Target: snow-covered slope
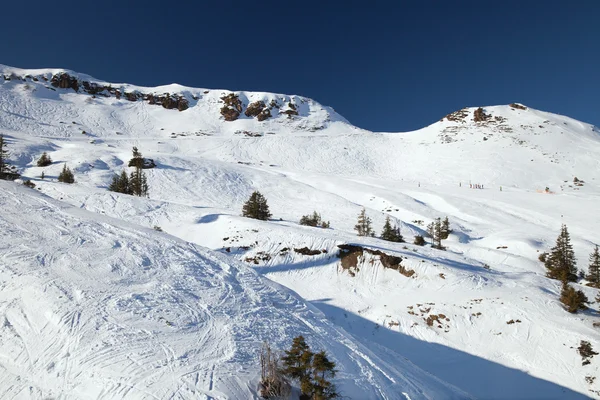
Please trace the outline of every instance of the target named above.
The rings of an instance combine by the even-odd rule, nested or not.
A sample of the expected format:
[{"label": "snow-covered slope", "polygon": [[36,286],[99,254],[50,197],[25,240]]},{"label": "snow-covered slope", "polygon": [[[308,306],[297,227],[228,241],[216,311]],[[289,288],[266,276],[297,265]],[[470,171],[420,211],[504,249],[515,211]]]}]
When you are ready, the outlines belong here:
[{"label": "snow-covered slope", "polygon": [[[559,283],[546,278],[538,255],[552,246],[562,222],[569,227],[580,269],[586,270],[588,253],[600,242],[597,232],[600,225],[600,133],[596,127],[562,116],[542,112],[518,104],[460,110],[419,131],[402,133],[375,133],[355,128],[329,108],[299,96],[206,90],[180,87],[143,88],[120,84],[103,91],[104,95],[84,92],[82,82],[96,82],[104,87],[110,84],[67,70],[67,75],[79,81],[77,90],[52,86],[52,79],[64,70],[20,70],[0,68],[0,131],[8,140],[13,163],[47,195],[77,207],[127,222],[127,227],[160,225],[167,233],[222,253],[218,260],[230,260],[235,269],[240,261],[298,293],[327,316],[329,326],[349,333],[380,369],[397,371],[394,380],[411,370],[405,360],[476,398],[581,398],[600,395],[597,359],[584,366],[576,350],[581,340],[589,341],[596,350],[600,347],[594,302],[590,311],[574,315],[566,313],[558,303]],[[358,213],[364,206],[378,233],[387,215],[397,222],[408,242],[436,217],[449,216],[453,232],[445,243],[447,251],[356,237],[353,229]],[[149,171],[150,198],[141,199],[106,191],[112,175],[125,169],[134,145],[158,165]],[[411,278],[382,267],[378,257],[365,256],[353,276],[340,265],[337,244],[354,243],[403,257],[402,265],[416,272]],[[423,374],[412,392],[394,387],[367,395],[376,398],[395,398],[403,390],[413,399],[429,396],[443,398],[462,395],[438,383],[428,384]],[[274,220],[263,222],[240,218],[241,206],[253,190],[260,190],[268,200]],[[264,122],[244,114],[252,102],[280,101]],[[236,121],[226,121],[221,111],[229,93],[237,93],[243,111]],[[149,103],[148,95],[164,96],[164,92],[190,103],[183,111]],[[299,218],[316,210],[331,223],[331,230],[298,226]],[[55,182],[64,162],[75,170],[76,185],[66,185]],[[34,163],[44,150],[56,161],[50,167],[38,168]],[[357,366],[340,360],[350,372],[340,375],[340,383],[347,386]],[[312,256],[298,254],[292,249],[306,247],[327,252]],[[321,342],[341,360],[346,356],[330,342]],[[364,398],[369,391],[357,392],[352,388],[345,393],[353,398]],[[428,325],[426,319],[443,313],[443,323]],[[598,290],[578,285],[592,301]],[[286,115],[290,103],[297,105],[298,115]],[[135,101],[126,100],[125,93],[139,94]],[[470,184],[483,185],[484,189],[470,189]],[[356,377],[370,376],[367,369]],[[574,176],[585,182],[574,185]]]},{"label": "snow-covered slope", "polygon": [[17,184],[0,182],[0,230],[2,234],[0,245],[0,303],[3,322],[0,331],[0,357],[3,373],[0,379],[0,398],[224,398],[242,399],[255,397],[260,370],[256,353],[264,340],[279,348],[286,347],[294,336],[304,334],[313,346],[327,350],[338,364],[340,391],[362,398],[450,397],[463,398],[463,394],[423,372],[404,360],[380,359],[330,323],[313,307],[304,303],[288,290],[261,277],[257,273],[233,260],[164,234],[72,207]]}]

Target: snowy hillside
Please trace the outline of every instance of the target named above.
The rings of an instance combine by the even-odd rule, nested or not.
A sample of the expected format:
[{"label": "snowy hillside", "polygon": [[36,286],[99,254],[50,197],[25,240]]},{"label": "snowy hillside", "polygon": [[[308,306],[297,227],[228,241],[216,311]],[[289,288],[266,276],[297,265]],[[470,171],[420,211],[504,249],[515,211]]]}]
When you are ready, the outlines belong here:
[{"label": "snowy hillside", "polygon": [[316,347],[328,350],[338,363],[340,390],[365,398],[405,398],[417,396],[462,398],[464,394],[442,383],[403,360],[382,360],[325,320],[320,312],[299,300],[293,293],[263,278],[246,266],[170,236],[65,205],[17,184],[0,182],[0,198],[3,209],[0,219],[3,235],[0,250],[1,309],[3,321],[0,331],[0,355],[4,372],[0,381],[0,397],[5,398],[232,398],[241,399],[255,397],[260,371],[256,354],[264,340],[282,348],[287,347],[292,337],[303,333]]},{"label": "snowy hillside", "polygon": [[[600,349],[596,297],[598,290],[577,284],[591,301],[589,310],[569,315],[559,303],[560,283],[545,277],[545,268],[537,257],[553,245],[562,223],[568,225],[580,269],[587,271],[588,255],[600,240],[597,233],[600,222],[600,130],[588,124],[518,104],[462,109],[419,131],[400,133],[374,133],[354,127],[330,108],[299,96],[186,88],[178,85],[150,88],[102,82],[82,74],[60,70],[22,70],[0,67],[0,132],[7,140],[12,162],[47,198],[13,184],[2,184],[2,203],[11,204],[1,223],[20,226],[5,245],[0,260],[5,272],[17,261],[25,272],[10,291],[3,290],[0,304],[8,322],[2,338],[0,364],[15,374],[0,386],[20,390],[32,384],[16,383],[17,368],[36,388],[31,397],[63,394],[76,397],[90,388],[90,398],[123,398],[125,387],[149,388],[149,393],[129,392],[128,396],[141,397],[177,390],[182,397],[204,392],[215,398],[249,398],[258,379],[252,354],[266,337],[282,348],[299,330],[333,354],[341,370],[336,381],[350,398],[537,398],[550,399],[600,397],[598,358],[584,366],[576,348],[583,339]],[[126,169],[133,145],[158,166],[147,170],[150,198],[139,198],[107,191],[112,175]],[[393,243],[373,238],[359,238],[353,230],[359,211],[365,207],[378,235],[387,215],[398,223],[407,243]],[[437,217],[448,217],[453,231],[444,243],[448,251],[412,245],[413,238]],[[42,355],[25,355],[7,326],[18,326],[34,337],[63,338]],[[265,222],[240,217],[242,206],[255,189],[266,196],[274,218]],[[92,337],[69,331],[61,317],[79,309]],[[351,268],[337,256],[342,243],[367,248]],[[87,359],[97,346],[107,351],[110,343],[120,343],[108,357],[117,360],[117,368]],[[329,230],[298,225],[299,218],[316,210],[332,225]],[[386,267],[371,250],[402,258],[405,275]],[[58,322],[26,325],[24,314],[37,312],[39,303],[45,304],[43,317]],[[79,347],[77,365],[93,365],[92,370],[73,376],[69,346]],[[74,170],[75,185],[55,182],[64,162]],[[203,365],[193,379],[183,375],[204,364],[206,356],[222,381],[214,380]],[[53,366],[49,373],[25,365],[36,356]],[[49,167],[36,167],[36,161],[44,150],[55,160]],[[224,296],[229,284],[235,288],[235,302],[214,302]],[[201,339],[217,353],[195,352]],[[152,332],[149,355],[138,346]],[[218,326],[225,334],[211,337],[206,326]],[[58,281],[66,294],[42,288]],[[190,303],[219,309],[210,315]],[[149,373],[158,364],[175,372]],[[275,315],[275,333],[263,315]],[[302,300],[259,275],[295,291]],[[93,391],[111,381],[110,393]],[[207,247],[213,252],[179,241],[172,236]],[[7,272],[3,282],[12,282],[17,272]],[[304,255],[294,250],[305,247],[317,254]],[[109,315],[107,323],[98,322],[96,315]],[[43,252],[30,244],[46,242]],[[48,260],[42,254],[66,254]],[[54,266],[44,276],[44,262]],[[41,202],[55,211],[42,212]],[[170,235],[153,232],[157,225]]]}]

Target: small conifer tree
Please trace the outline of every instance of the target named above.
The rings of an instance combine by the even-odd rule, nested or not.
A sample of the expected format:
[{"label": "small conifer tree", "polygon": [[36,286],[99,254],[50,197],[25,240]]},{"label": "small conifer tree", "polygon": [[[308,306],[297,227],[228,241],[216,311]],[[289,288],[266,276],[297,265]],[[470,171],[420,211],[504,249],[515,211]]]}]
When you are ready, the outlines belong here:
[{"label": "small conifer tree", "polygon": [[561,232],[557,238],[555,246],[551,249],[550,253],[546,258],[545,265],[548,271],[547,276],[553,279],[557,279],[563,282],[575,282],[577,279],[577,272],[575,256],[566,225],[563,224],[561,228]]},{"label": "small conifer tree", "polygon": [[313,355],[303,336],[301,335],[293,339],[292,345],[290,349],[285,351],[285,354],[282,358],[282,370],[284,374],[292,379],[295,379],[301,381],[308,377],[308,371]]},{"label": "small conifer tree", "polygon": [[366,214],[366,210],[367,209],[363,208],[358,217],[357,223],[354,228],[357,232],[358,236],[374,236],[374,232],[372,228],[372,223],[370,218]]},{"label": "small conifer tree", "polygon": [[587,307],[584,305],[589,301],[585,295],[581,290],[577,290],[571,286],[570,286],[568,282],[563,282],[560,299],[561,302],[569,313],[575,313],[580,310],[585,310]]},{"label": "small conifer tree", "polygon": [[446,216],[442,222],[441,225],[441,239],[446,240],[444,239],[448,239],[449,235],[452,231],[450,228],[448,217]]},{"label": "small conifer tree", "polygon": [[336,373],[334,362],[330,361],[324,351],[316,353],[312,352],[302,336],[294,337],[291,349],[285,352],[285,356],[282,357],[282,367],[281,372],[287,377],[300,383],[301,399],[311,399],[320,400],[333,399],[339,397],[335,385],[329,380],[334,378]]},{"label": "small conifer tree", "polygon": [[266,198],[258,191],[254,191],[248,200],[244,205],[242,211],[242,215],[245,217],[261,220],[268,220],[271,216],[267,202]]},{"label": "small conifer tree", "polygon": [[314,355],[312,365],[313,374],[312,375],[313,386],[312,397],[314,399],[331,399],[339,397],[335,385],[330,380],[334,378],[336,373],[335,368],[336,364],[328,359],[325,351],[320,351]]},{"label": "small conifer tree", "polygon": [[589,258],[590,262],[588,269],[588,273],[586,278],[595,288],[600,288],[600,254],[598,245],[596,245],[593,252],[591,253]]},{"label": "small conifer tree", "polygon": [[74,175],[70,169],[70,167],[69,169],[65,163],[62,170],[59,174],[58,177],[58,181],[60,182],[67,183],[71,184],[75,182]]},{"label": "small conifer tree", "polygon": [[114,174],[112,180],[111,184],[109,186],[109,190],[115,192],[127,194],[131,195],[132,193],[127,173],[123,170],[120,175]]},{"label": "small conifer tree", "polygon": [[136,167],[143,168],[144,164],[144,160],[141,153],[138,149],[138,148],[134,146],[132,151],[133,155],[133,158],[129,160],[128,166],[131,167]]},{"label": "small conifer tree", "polygon": [[37,161],[37,166],[39,167],[43,167],[48,166],[52,164],[52,160],[50,156],[45,152],[43,152],[43,153]]},{"label": "small conifer tree", "polygon": [[135,167],[135,170],[130,174],[129,181],[129,191],[132,195],[142,197],[148,197],[148,187],[146,175],[143,171],[141,167]]}]

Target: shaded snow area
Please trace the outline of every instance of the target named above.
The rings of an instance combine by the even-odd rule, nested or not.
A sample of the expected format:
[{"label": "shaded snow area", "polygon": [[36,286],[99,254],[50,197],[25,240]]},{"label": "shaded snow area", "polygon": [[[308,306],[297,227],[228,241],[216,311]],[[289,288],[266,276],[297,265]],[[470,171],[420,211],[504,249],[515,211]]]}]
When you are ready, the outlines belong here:
[{"label": "shaded snow area", "polygon": [[[587,272],[588,256],[600,239],[600,131],[594,126],[517,104],[460,110],[419,131],[400,133],[375,133],[356,128],[330,108],[300,96],[187,88],[179,85],[148,88],[102,82],[67,70],[70,77],[119,89],[120,97],[110,91],[94,94],[53,86],[52,78],[64,70],[21,70],[0,66],[0,130],[11,153],[9,161],[37,186],[32,190],[16,182],[0,182],[0,367],[0,398],[37,399],[149,399],[153,398],[256,399],[260,372],[258,353],[264,340],[277,349],[289,348],[293,337],[303,334],[313,349],[325,349],[338,366],[335,381],[342,395],[354,399],[569,399],[600,398],[599,357],[585,365],[576,347],[587,340],[596,352],[600,347],[597,289],[585,286],[585,281],[572,285],[589,297],[589,310],[569,315],[559,301],[560,282],[546,278],[539,255],[552,247],[563,223],[568,226],[579,268]],[[127,169],[133,145],[157,165],[148,170],[149,198],[140,198],[107,191],[112,175]],[[398,226],[407,244],[355,236],[354,225],[364,207],[378,236],[387,216]],[[447,251],[412,244],[415,235],[426,235],[426,226],[436,218],[448,217],[452,231],[443,244]],[[273,217],[267,222],[240,217],[243,204],[256,189],[266,197]],[[232,93],[238,97],[243,111],[235,121],[224,121],[222,98]],[[186,100],[189,107],[180,112],[142,99],[149,94]],[[278,105],[264,122],[244,114],[243,110],[255,102]],[[300,226],[299,219],[315,210],[332,226],[328,229]],[[340,259],[338,245],[361,246],[360,257]],[[56,182],[65,162],[74,172],[76,183],[71,185]],[[54,160],[49,167],[36,167],[36,162],[44,150]],[[393,269],[380,253],[402,259]],[[140,94],[129,101],[123,93]]]}]

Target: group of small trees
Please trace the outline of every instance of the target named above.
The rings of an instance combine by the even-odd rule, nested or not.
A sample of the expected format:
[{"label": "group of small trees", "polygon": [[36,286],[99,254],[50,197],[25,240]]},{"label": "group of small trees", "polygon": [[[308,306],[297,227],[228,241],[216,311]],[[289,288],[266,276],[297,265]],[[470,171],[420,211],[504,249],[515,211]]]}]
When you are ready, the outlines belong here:
[{"label": "group of small trees", "polygon": [[144,159],[136,147],[133,147],[133,157],[129,162],[129,167],[134,167],[134,171],[128,176],[125,170],[122,171],[120,175],[114,174],[109,189],[110,191],[143,197],[148,196],[148,186],[146,174],[143,171],[144,163]]},{"label": "group of small trees", "polygon": [[294,338],[291,348],[285,351],[285,355],[281,356],[272,351],[268,344],[263,345],[260,357],[261,369],[260,396],[268,399],[279,398],[285,398],[291,391],[290,381],[299,383],[301,393],[300,400],[326,400],[341,397],[331,380],[335,377],[336,372],[335,368],[336,364],[329,359],[325,351],[313,353],[302,335]]},{"label": "group of small trees", "polygon": [[299,222],[300,225],[310,226],[315,227],[327,228],[331,227],[329,221],[323,221],[320,214],[316,211],[314,211],[312,215],[306,215],[302,216]]},{"label": "group of small trees", "polygon": [[75,182],[74,175],[70,168],[69,169],[65,163],[62,170],[59,174],[58,177],[58,181],[60,182],[67,183],[71,184]]},{"label": "group of small trees", "polygon": [[[249,218],[267,221],[272,215],[269,209],[266,198],[258,191],[254,191],[243,206],[242,211],[242,215]],[[314,211],[312,215],[308,215],[302,216],[299,222],[302,225],[317,227],[328,228],[330,227],[330,223],[322,220],[321,216],[318,212]]]},{"label": "group of small trees", "polygon": [[[555,245],[548,254],[540,257],[543,261],[547,270],[547,277],[562,281],[562,287],[560,299],[568,312],[573,313],[587,308],[585,304],[589,301],[581,290],[577,290],[569,284],[578,281],[578,273],[575,256],[567,227],[563,224]],[[585,277],[590,283],[590,286],[600,288],[600,253],[597,245],[590,256],[590,262],[588,273]]]},{"label": "group of small trees", "polygon": [[432,247],[441,250],[445,250],[445,248],[440,241],[447,239],[451,231],[449,227],[449,221],[447,216],[443,221],[439,218],[436,218],[434,222],[430,223],[427,227],[427,231],[432,241]]},{"label": "group of small trees", "polygon": [[[358,235],[359,236],[375,237],[375,232],[372,226],[372,219],[366,215],[366,210],[364,207],[358,215],[357,223],[354,228]],[[392,226],[390,217],[387,215],[382,232],[379,238],[383,240],[394,242],[405,242],[400,232],[400,228],[396,225]]]}]

